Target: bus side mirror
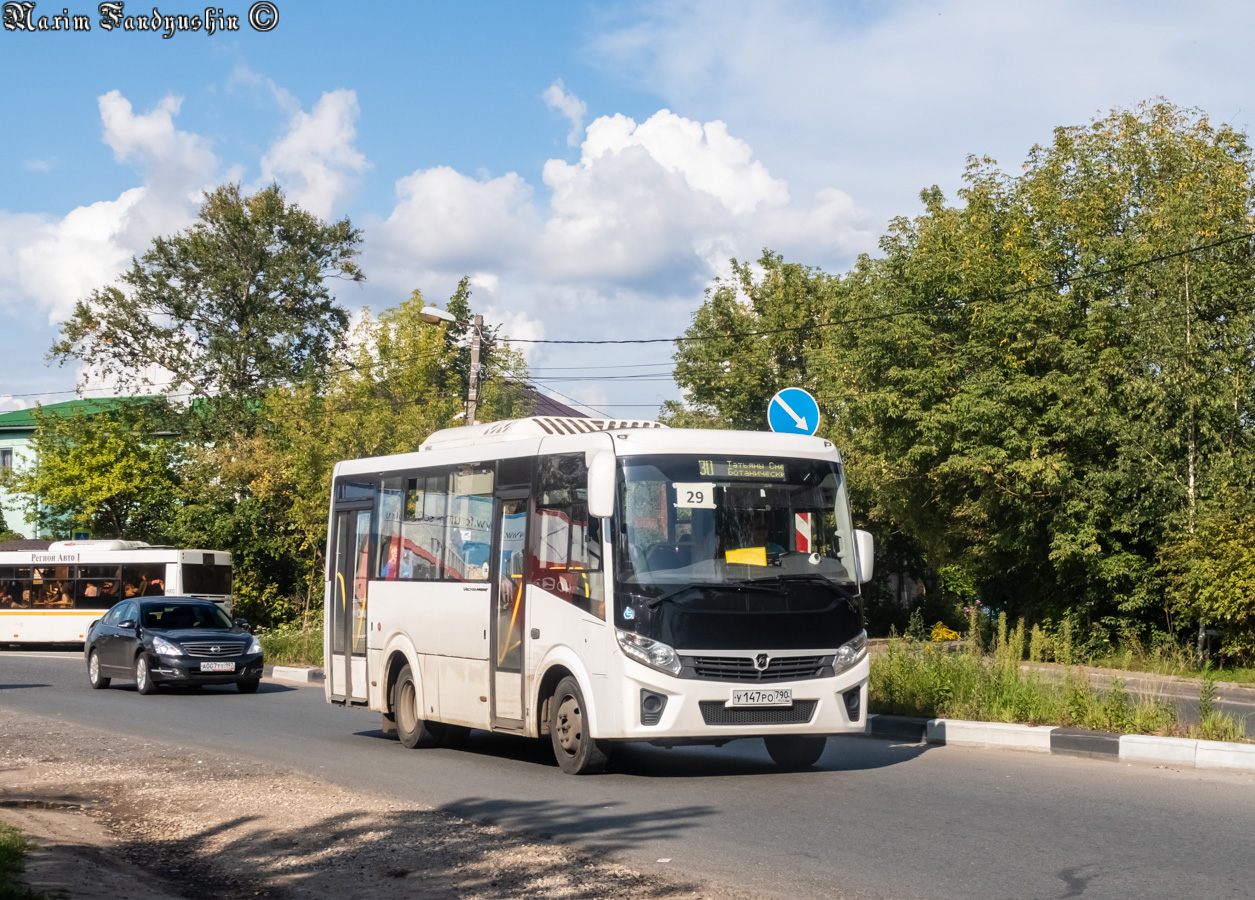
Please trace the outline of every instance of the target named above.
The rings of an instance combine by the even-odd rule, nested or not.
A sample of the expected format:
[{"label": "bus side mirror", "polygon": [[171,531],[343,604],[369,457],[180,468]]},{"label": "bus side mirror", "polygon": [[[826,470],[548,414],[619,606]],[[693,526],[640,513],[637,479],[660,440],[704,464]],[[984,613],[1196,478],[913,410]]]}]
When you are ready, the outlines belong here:
[{"label": "bus side mirror", "polygon": [[605,518],[613,515],[615,487],[615,454],[609,450],[600,450],[594,456],[588,468],[587,506],[590,517]]},{"label": "bus side mirror", "polygon": [[858,580],[860,584],[869,582],[873,579],[874,557],[874,543],[872,535],[867,531],[855,530],[856,555],[858,574]]}]

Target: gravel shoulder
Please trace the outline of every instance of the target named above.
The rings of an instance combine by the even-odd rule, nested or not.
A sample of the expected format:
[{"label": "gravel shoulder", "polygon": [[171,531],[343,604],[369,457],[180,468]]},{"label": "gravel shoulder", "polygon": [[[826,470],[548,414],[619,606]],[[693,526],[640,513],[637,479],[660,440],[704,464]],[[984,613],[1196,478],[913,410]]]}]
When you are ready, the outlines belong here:
[{"label": "gravel shoulder", "polygon": [[0,819],[23,829],[32,844],[25,881],[57,898],[164,900],[168,898],[336,898],[364,896],[385,900],[400,898],[655,898],[683,900],[712,897],[753,900],[750,895],[635,871],[613,861],[567,846],[543,842],[431,809],[405,805],[390,799],[353,792],[286,770],[87,728],[61,720],[0,712]]}]

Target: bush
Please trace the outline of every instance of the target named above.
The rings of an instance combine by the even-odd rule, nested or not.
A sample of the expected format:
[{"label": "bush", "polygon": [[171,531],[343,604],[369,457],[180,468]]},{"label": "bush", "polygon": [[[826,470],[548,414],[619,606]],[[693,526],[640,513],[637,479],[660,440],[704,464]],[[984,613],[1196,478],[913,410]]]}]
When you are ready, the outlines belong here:
[{"label": "bush", "polygon": [[884,655],[871,661],[870,705],[872,713],[1077,727],[1118,732],[1168,734],[1176,732],[1176,707],[1155,696],[1131,696],[1121,679],[1115,679],[1107,691],[1096,689],[1083,674],[1070,670],[1062,681],[1045,680],[1038,670],[1021,671],[1020,665],[1024,644],[1024,630],[1022,622],[1008,630],[1004,616],[999,621],[993,654],[985,656],[979,650],[957,653],[937,646],[902,640],[891,640]]},{"label": "bush", "polygon": [[267,628],[258,629],[257,636],[262,645],[266,663],[280,665],[323,666],[323,623],[320,615],[305,622],[294,622]]}]

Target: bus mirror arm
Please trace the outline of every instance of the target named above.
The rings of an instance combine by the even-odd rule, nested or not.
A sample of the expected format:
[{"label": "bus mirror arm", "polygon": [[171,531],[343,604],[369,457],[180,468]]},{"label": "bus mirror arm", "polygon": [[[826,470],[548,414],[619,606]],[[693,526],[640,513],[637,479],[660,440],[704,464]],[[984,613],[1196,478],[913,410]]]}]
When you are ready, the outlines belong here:
[{"label": "bus mirror arm", "polygon": [[854,533],[857,552],[856,556],[857,560],[858,580],[861,585],[872,581],[874,568],[874,543],[872,535],[866,531],[856,529]]},{"label": "bus mirror arm", "polygon": [[609,450],[600,450],[593,457],[588,469],[588,478],[587,501],[589,516],[596,518],[606,518],[613,514],[615,487],[615,454]]}]

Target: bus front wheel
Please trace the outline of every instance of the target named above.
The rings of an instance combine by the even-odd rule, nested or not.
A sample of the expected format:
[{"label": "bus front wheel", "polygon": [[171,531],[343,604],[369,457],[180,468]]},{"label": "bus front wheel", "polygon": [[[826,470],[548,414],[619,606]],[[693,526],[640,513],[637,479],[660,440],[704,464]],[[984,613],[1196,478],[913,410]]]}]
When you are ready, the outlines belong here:
[{"label": "bus front wheel", "polygon": [[560,766],[565,773],[578,775],[599,773],[605,770],[609,760],[606,744],[593,739],[589,733],[585,703],[579,685],[573,677],[563,677],[556,687],[550,705],[550,732],[555,755]]},{"label": "bus front wheel", "polygon": [[418,689],[411,668],[407,663],[400,672],[394,690],[393,713],[399,740],[406,747],[412,749],[438,746],[439,741],[439,726],[421,718],[420,714]]},{"label": "bus front wheel", "polygon": [[793,770],[811,767],[819,760],[825,750],[827,737],[823,736],[782,736],[764,738],[766,748],[773,761],[782,768]]}]

